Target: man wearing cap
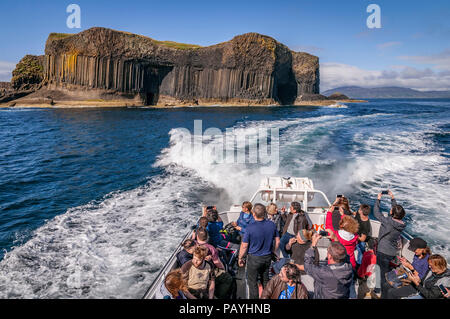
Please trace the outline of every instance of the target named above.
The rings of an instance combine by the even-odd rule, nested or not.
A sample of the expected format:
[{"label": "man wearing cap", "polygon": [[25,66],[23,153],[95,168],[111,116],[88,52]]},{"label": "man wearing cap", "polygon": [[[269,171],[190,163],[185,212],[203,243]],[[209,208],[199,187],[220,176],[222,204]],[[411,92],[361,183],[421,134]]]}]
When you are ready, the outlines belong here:
[{"label": "man wearing cap", "polygon": [[[314,231],[312,230],[305,230],[303,229],[298,231],[296,237],[290,239],[285,248],[286,252],[291,255],[291,258],[283,258],[281,259],[273,265],[273,269],[276,274],[280,273],[283,266],[288,263],[293,262],[296,267],[300,270],[301,278],[302,282],[309,287],[313,287],[313,281],[312,277],[308,276],[305,271],[304,266],[305,252],[310,248],[312,243],[311,241]],[[317,247],[314,247],[314,264],[317,265],[319,264],[319,253]],[[308,281],[312,284],[307,285]]]},{"label": "man wearing cap", "polygon": [[[422,281],[427,275],[429,271],[429,267],[428,260],[431,254],[431,249],[427,246],[427,242],[421,238],[415,238],[410,241],[408,249],[409,250],[415,253],[412,264],[403,257],[399,258],[403,266],[419,276]],[[407,285],[399,288],[392,288],[388,290],[387,297],[389,299],[398,299],[412,295],[416,294],[417,290],[411,285]]]}]

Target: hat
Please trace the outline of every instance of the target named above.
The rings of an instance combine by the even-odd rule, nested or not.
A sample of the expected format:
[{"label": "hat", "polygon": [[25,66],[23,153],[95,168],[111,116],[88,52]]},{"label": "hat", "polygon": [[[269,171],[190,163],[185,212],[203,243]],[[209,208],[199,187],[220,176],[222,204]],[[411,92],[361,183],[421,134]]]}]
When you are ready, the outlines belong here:
[{"label": "hat", "polygon": [[408,249],[413,252],[417,249],[423,249],[427,247],[427,242],[420,238],[415,238],[410,241]]},{"label": "hat", "polygon": [[299,230],[298,235],[299,233],[299,235],[302,240],[302,241],[307,242],[308,242],[308,241],[304,235],[303,230]]}]

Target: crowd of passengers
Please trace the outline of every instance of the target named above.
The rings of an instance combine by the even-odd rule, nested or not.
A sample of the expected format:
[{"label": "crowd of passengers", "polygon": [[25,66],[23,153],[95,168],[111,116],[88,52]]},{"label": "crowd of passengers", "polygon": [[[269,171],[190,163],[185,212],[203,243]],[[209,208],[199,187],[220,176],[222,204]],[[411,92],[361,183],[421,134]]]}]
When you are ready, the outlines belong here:
[{"label": "crowd of passengers", "polygon": [[[279,209],[274,203],[266,207],[260,204],[243,203],[239,219],[225,227],[215,207],[204,207],[202,216],[192,237],[183,243],[183,249],[177,256],[177,269],[167,275],[157,297],[165,299],[233,299],[234,280],[233,263],[237,262],[238,267],[245,267],[246,277],[250,299],[401,299],[430,299],[449,298],[450,275],[445,257],[432,253],[424,239],[416,238],[411,240],[408,249],[415,253],[411,263],[401,256],[402,245],[401,234],[405,227],[405,210],[396,201],[390,190],[391,208],[388,217],[381,213],[380,208],[383,193],[379,194],[373,210],[373,215],[381,224],[378,238],[371,237],[370,206],[362,204],[356,212],[352,211],[346,196],[338,197],[327,213],[324,231],[315,231],[299,202],[293,202],[287,212],[286,207]],[[318,247],[327,247],[327,257],[325,262],[320,262]],[[306,287],[314,287],[314,291],[308,291]]]}]

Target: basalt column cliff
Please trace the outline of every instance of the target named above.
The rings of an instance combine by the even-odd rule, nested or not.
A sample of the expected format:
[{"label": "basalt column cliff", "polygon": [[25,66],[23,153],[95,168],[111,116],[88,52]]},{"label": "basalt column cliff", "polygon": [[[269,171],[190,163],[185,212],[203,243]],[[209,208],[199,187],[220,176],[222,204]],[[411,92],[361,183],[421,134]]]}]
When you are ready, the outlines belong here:
[{"label": "basalt column cliff", "polygon": [[93,28],[75,35],[51,34],[47,40],[43,62],[44,77],[40,89],[26,98],[38,100],[44,98],[51,100],[92,101],[115,101],[124,105],[160,105],[164,106],[193,104],[262,105],[293,105],[297,99],[314,95],[319,93],[319,59],[306,53],[295,52],[270,37],[254,33],[250,33],[235,37],[231,41],[208,47],[158,41],[143,36],[101,28]]}]

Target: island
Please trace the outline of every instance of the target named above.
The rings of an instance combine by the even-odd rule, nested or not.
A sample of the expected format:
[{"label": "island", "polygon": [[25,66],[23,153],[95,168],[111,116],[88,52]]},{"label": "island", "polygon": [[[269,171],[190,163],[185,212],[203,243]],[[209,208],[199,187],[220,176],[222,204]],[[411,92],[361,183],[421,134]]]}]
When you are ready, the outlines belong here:
[{"label": "island", "polygon": [[304,52],[295,52],[269,36],[253,33],[237,36],[230,41],[207,47],[152,39],[144,36],[98,27],[75,34],[51,33],[45,45],[45,56],[25,56],[17,65],[10,85],[0,84],[0,102],[2,106],[60,107],[81,106],[171,107],[188,106],[267,106],[298,105],[331,105],[337,101],[320,94],[320,71],[319,58]]}]

